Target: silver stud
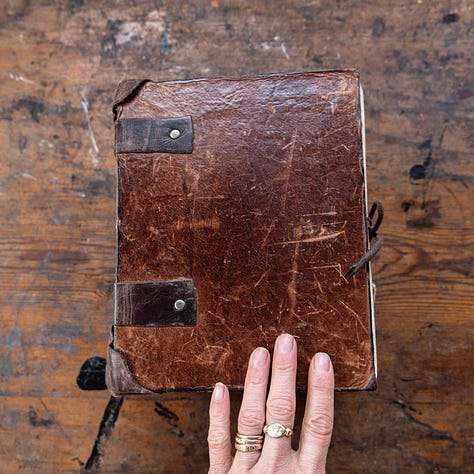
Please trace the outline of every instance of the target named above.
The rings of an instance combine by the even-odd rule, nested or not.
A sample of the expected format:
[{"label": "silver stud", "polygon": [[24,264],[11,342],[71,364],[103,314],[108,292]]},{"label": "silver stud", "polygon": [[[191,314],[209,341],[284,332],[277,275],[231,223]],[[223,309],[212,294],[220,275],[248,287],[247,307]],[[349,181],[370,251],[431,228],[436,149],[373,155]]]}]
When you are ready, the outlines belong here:
[{"label": "silver stud", "polygon": [[174,302],[174,309],[179,312],[185,309],[186,306],[186,302],[180,299],[179,299]]},{"label": "silver stud", "polygon": [[170,138],[174,140],[180,137],[181,133],[178,129],[172,129],[169,134]]}]

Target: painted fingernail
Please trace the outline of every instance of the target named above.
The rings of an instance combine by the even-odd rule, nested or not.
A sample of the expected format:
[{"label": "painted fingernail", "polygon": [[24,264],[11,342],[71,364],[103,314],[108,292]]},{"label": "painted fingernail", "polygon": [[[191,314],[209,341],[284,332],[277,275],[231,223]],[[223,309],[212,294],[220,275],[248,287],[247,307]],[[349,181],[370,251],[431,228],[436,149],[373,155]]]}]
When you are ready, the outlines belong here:
[{"label": "painted fingernail", "polygon": [[291,352],[294,346],[294,339],[291,335],[287,334],[284,334],[280,335],[277,341],[277,348],[278,352],[283,353],[287,353]]},{"label": "painted fingernail", "polygon": [[329,371],[330,369],[330,360],[329,356],[325,353],[317,353],[315,357],[314,365],[317,372],[324,373]]},{"label": "painted fingernail", "polygon": [[217,383],[216,384],[213,393],[213,397],[215,401],[222,401],[224,397],[225,389],[225,385],[219,382]]},{"label": "painted fingernail", "polygon": [[268,357],[268,351],[265,349],[260,347],[260,348],[255,349],[252,355],[252,363],[254,367],[258,368],[262,367],[266,364]]}]

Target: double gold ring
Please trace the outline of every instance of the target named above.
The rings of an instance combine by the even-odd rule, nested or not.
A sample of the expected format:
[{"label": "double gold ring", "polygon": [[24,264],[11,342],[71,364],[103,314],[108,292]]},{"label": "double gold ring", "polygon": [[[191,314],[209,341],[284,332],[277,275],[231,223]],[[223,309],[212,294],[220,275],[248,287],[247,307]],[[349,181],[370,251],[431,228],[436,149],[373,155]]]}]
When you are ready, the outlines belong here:
[{"label": "double gold ring", "polygon": [[[234,445],[236,450],[242,452],[257,452],[261,451],[263,447],[264,435],[244,435],[236,433]],[[272,423],[264,426],[263,433],[273,438],[290,437],[293,433],[292,429],[279,423]]]},{"label": "double gold ring", "polygon": [[234,445],[236,450],[242,452],[257,452],[262,450],[263,446],[263,442],[264,436],[262,435],[244,435],[237,433],[235,437],[235,441]]}]

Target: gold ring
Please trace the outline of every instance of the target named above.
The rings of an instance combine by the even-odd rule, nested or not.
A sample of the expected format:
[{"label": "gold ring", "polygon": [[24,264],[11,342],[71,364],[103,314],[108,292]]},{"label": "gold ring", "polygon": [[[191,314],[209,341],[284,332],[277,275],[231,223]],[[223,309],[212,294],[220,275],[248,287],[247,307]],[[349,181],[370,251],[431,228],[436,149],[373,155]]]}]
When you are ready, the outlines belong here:
[{"label": "gold ring", "polygon": [[234,446],[237,451],[244,452],[254,452],[261,451],[263,447],[263,443],[264,435],[244,435],[237,433],[235,437],[235,441]]},{"label": "gold ring", "polygon": [[293,433],[292,429],[288,427],[286,427],[282,424],[278,423],[271,423],[273,424],[266,425],[264,426],[264,430],[263,430],[265,434],[273,438],[290,437]]},{"label": "gold ring", "polygon": [[263,446],[263,444],[253,445],[244,445],[235,443],[234,446],[237,451],[244,452],[257,452],[262,450]]}]

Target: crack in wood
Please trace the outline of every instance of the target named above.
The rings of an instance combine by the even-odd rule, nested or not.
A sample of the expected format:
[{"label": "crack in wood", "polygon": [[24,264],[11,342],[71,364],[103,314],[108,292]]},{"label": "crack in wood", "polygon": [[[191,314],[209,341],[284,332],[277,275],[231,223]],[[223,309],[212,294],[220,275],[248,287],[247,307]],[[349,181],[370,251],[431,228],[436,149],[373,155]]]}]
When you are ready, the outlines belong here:
[{"label": "crack in wood", "polygon": [[117,397],[111,396],[105,409],[103,417],[101,421],[96,439],[90,456],[86,463],[85,468],[86,471],[91,470],[96,470],[100,467],[100,463],[104,453],[104,440],[108,438],[111,434],[119,415],[123,401],[123,397]]},{"label": "crack in wood", "polygon": [[171,431],[176,434],[180,438],[184,436],[184,433],[178,424],[179,419],[178,415],[177,415],[168,408],[162,404],[156,401],[155,403],[155,407],[154,411],[161,417],[165,419],[167,423],[171,425],[172,429]]},{"label": "crack in wood", "polygon": [[426,423],[422,422],[406,411],[406,409],[416,412],[416,409],[405,403],[398,400],[392,401],[392,405],[396,407],[405,417],[408,421],[428,431],[432,435],[437,438],[443,440],[447,440],[455,443],[455,439],[447,433],[440,430],[434,428],[430,425]]}]

